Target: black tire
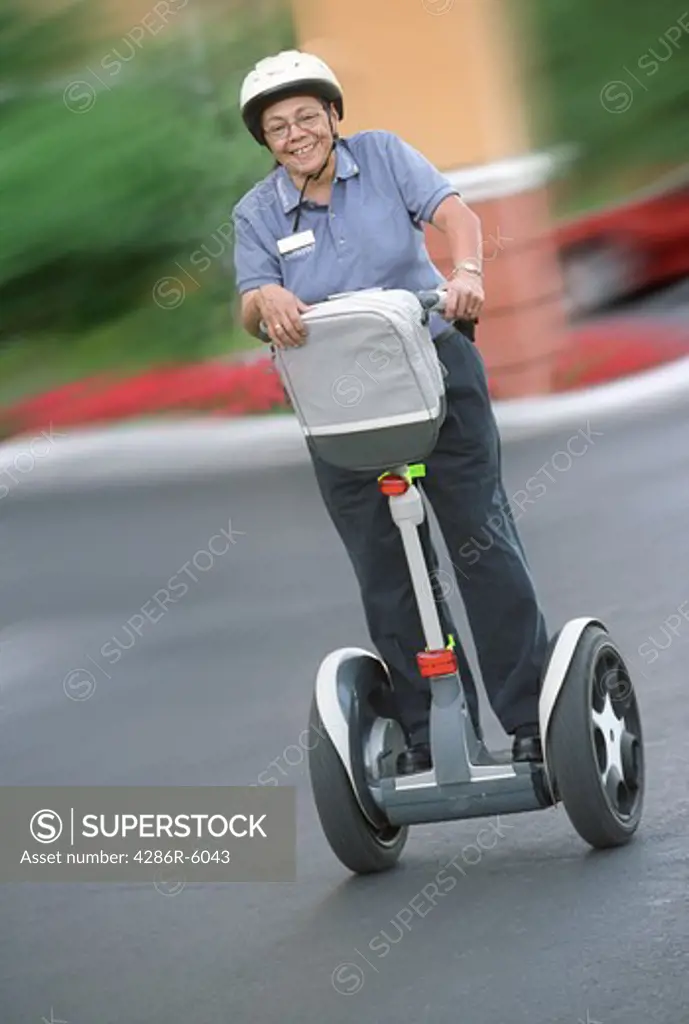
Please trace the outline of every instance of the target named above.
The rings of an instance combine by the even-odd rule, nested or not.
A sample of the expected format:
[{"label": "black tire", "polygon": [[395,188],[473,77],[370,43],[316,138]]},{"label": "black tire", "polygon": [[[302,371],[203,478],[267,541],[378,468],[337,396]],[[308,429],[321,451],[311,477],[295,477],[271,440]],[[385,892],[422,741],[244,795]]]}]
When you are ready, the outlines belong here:
[{"label": "black tire", "polygon": [[310,728],[321,738],[309,751],[309,771],[312,790],[317,811],[326,839],[336,857],[353,873],[363,875],[389,870],[395,866],[406,843],[409,827],[388,826],[385,830],[375,829],[364,815],[357,801],[345,769],[322,723],[314,696],[310,713]]},{"label": "black tire", "polygon": [[[644,762],[642,729],[636,698],[629,674],[620,653],[606,631],[599,626],[590,625],[581,636],[553,713],[548,733],[548,761],[558,794],[574,827],[583,840],[596,849],[618,847],[629,842],[638,828],[642,814],[644,795]],[[625,775],[610,771],[608,787],[603,784],[607,763],[606,746],[599,728],[594,721],[593,711],[603,711],[606,693],[611,694],[611,703],[616,719],[624,720],[626,736],[635,738],[630,752],[625,752]]]}]

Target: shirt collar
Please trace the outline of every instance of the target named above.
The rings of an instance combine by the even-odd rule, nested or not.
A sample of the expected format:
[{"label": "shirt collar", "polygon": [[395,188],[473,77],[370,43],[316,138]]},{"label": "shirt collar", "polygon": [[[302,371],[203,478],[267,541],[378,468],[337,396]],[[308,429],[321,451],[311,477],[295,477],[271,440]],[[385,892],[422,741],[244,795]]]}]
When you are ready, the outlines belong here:
[{"label": "shirt collar", "polygon": [[[299,201],[299,192],[283,166],[276,170],[276,186],[284,212],[288,214],[297,208]],[[359,173],[358,165],[349,151],[343,144],[343,140],[338,140],[335,151],[336,161],[334,180],[344,180]]]}]

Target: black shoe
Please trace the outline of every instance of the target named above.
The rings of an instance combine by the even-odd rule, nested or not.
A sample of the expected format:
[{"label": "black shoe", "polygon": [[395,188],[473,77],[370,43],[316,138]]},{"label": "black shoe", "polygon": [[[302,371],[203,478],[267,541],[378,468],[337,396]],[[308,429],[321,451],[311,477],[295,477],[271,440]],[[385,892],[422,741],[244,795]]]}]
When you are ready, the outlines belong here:
[{"label": "black shoe", "polygon": [[539,735],[533,735],[529,736],[516,736],[513,743],[512,752],[512,758],[513,762],[543,762],[543,757],[541,741]]},{"label": "black shoe", "polygon": [[428,743],[418,743],[403,751],[398,757],[396,766],[398,775],[409,775],[430,770],[432,766],[430,747]]}]

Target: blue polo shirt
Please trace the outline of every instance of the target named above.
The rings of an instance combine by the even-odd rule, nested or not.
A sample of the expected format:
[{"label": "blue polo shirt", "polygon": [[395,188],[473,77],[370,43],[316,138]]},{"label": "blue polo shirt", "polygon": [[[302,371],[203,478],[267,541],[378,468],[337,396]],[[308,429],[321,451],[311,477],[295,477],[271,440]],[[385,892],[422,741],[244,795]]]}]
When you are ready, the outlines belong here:
[{"label": "blue polo shirt", "polygon": [[[416,291],[435,288],[445,280],[432,262],[426,249],[422,222],[429,222],[440,201],[458,192],[424,156],[392,132],[370,129],[339,140],[336,149],[336,169],[329,206],[307,200],[302,206],[298,232],[313,230],[315,244],[281,255],[277,241],[292,234],[300,193],[283,167],[276,168],[244,196],[233,209],[235,237],[234,256],[237,288],[240,294],[271,282],[282,285],[308,304],[324,301],[332,294],[368,288],[395,288]],[[447,322],[434,313],[430,323],[434,336],[449,327]]]}]

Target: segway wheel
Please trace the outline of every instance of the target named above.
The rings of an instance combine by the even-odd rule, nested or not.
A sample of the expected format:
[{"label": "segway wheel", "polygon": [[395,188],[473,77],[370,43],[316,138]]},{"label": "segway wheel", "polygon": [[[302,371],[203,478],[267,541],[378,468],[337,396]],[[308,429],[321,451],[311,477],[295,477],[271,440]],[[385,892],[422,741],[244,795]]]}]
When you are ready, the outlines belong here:
[{"label": "segway wheel", "polygon": [[309,770],[312,790],[317,811],[326,840],[336,857],[353,873],[362,875],[385,871],[395,866],[406,843],[409,827],[391,826],[375,828],[361,810],[348,776],[338,754],[323,725],[314,696],[310,713],[310,727],[320,739],[309,751]]},{"label": "segway wheel", "polygon": [[638,828],[643,808],[645,770],[641,721],[634,688],[624,660],[605,629],[591,625],[584,630],[574,654],[554,710],[548,733],[548,761],[557,792],[574,827],[584,841],[598,850],[627,844]]}]

